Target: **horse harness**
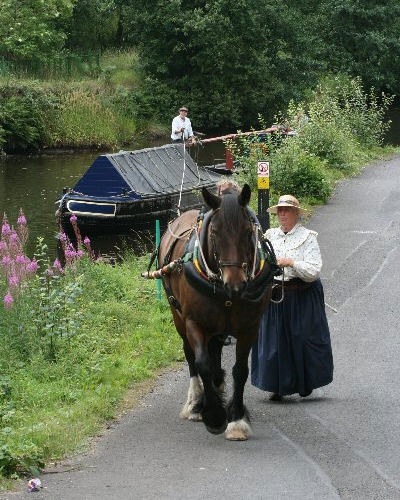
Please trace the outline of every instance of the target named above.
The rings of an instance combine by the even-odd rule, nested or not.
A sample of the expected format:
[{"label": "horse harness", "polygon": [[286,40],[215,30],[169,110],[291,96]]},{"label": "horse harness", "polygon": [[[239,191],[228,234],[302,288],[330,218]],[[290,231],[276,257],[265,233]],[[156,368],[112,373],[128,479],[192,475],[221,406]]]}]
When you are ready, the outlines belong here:
[{"label": "horse harness", "polygon": [[[170,304],[178,311],[182,312],[181,305],[173,294],[170,284],[169,275],[175,271],[180,272],[184,271],[187,280],[193,288],[207,296],[213,295],[224,303],[227,314],[227,324],[230,320],[230,309],[232,302],[227,295],[222,283],[222,268],[232,266],[242,268],[246,273],[248,284],[240,299],[252,303],[259,301],[267,290],[267,286],[273,282],[273,277],[281,273],[276,261],[276,257],[271,242],[263,239],[260,225],[255,215],[250,209],[246,208],[247,214],[252,225],[255,238],[255,249],[253,259],[253,265],[249,266],[248,262],[220,261],[218,257],[212,225],[211,226],[211,239],[215,261],[218,263],[218,272],[214,272],[210,269],[204,255],[203,249],[207,236],[208,225],[212,223],[212,218],[216,211],[206,211],[204,206],[200,211],[197,220],[196,226],[189,228],[174,236],[175,238],[171,244],[164,259],[162,267],[154,271],[150,271],[152,265],[158,254],[158,247],[152,255],[147,272],[142,273],[142,276],[151,279],[162,278],[164,288]],[[182,257],[171,261],[171,257],[178,240],[189,237]]]}]

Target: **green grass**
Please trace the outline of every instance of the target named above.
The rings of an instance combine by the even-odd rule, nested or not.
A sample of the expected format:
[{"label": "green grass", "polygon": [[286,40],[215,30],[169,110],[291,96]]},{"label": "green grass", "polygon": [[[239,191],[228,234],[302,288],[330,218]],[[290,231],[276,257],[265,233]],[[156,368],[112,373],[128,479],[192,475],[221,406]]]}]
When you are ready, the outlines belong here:
[{"label": "green grass", "polygon": [[[7,124],[6,129],[12,124],[13,128],[0,144],[6,151],[11,152],[14,147],[14,136],[19,137],[21,134],[24,138],[22,149],[59,148],[67,147],[100,149],[116,149],[134,141],[140,135],[168,136],[165,126],[160,126],[153,116],[153,110],[147,102],[148,98],[141,89],[142,78],[137,54],[133,49],[122,51],[108,51],[103,54],[100,61],[101,71],[97,76],[82,74],[77,79],[67,78],[55,78],[40,79],[25,75],[20,78],[0,77],[0,101],[4,110],[4,116],[0,117],[0,140],[2,129],[2,121]],[[22,94],[33,95],[37,101],[39,95],[43,96],[40,111],[33,112],[28,101],[19,102],[19,108],[8,106],[14,96],[20,96],[22,88]],[[35,132],[30,139],[26,137],[26,129]],[[43,121],[47,125],[43,131]],[[5,96],[2,101],[2,92]]]},{"label": "green grass", "polygon": [[[77,333],[70,337],[55,339],[56,361],[50,361],[47,355],[49,338],[32,338],[27,322],[34,317],[33,305],[20,300],[5,316],[3,311],[0,323],[0,413],[2,417],[0,428],[0,446],[4,445],[16,463],[13,471],[25,472],[45,462],[63,457],[86,446],[89,438],[97,433],[107,420],[115,416],[127,391],[156,376],[160,368],[182,359],[181,341],[172,324],[172,318],[166,301],[158,301],[156,297],[156,283],[139,278],[140,271],[146,268],[147,259],[130,257],[116,267],[85,261],[78,271],[84,275],[84,290],[78,301],[78,312],[81,322]],[[0,480],[0,489],[10,487],[10,481],[3,476]],[[25,353],[22,344],[31,346],[29,353]],[[14,328],[18,323],[22,328]]]},{"label": "green grass", "polygon": [[139,63],[139,59],[136,51],[129,49],[130,50],[107,51],[102,54],[100,63],[107,82],[115,86],[123,86],[132,88],[140,86],[141,77]]}]

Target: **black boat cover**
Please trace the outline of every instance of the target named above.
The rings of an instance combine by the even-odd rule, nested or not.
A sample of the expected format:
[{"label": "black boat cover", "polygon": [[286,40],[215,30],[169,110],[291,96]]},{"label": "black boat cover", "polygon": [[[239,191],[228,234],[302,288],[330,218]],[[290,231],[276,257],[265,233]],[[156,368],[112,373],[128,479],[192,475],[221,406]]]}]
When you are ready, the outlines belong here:
[{"label": "black boat cover", "polygon": [[[74,191],[80,193],[91,196],[128,196],[132,198],[140,198],[162,194],[179,192],[181,185],[184,166],[183,144],[168,144],[163,146],[133,151],[120,151],[119,153],[102,155],[98,157],[74,187]],[[196,164],[186,149],[185,154],[185,172],[183,182],[183,191],[215,184],[222,176]]]}]

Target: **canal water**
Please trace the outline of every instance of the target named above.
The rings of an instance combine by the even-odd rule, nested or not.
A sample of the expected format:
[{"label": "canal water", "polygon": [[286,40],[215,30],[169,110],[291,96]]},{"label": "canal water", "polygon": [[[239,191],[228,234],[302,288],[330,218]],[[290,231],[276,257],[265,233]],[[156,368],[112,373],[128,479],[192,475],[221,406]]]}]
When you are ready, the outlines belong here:
[{"label": "canal water", "polygon": [[[36,156],[10,156],[0,160],[0,216],[6,213],[10,222],[14,225],[21,207],[25,213],[28,221],[30,235],[27,254],[32,255],[35,247],[37,237],[42,236],[49,248],[50,253],[55,253],[57,246],[55,212],[58,206],[56,202],[59,198],[64,187],[73,187],[78,180],[92,163],[98,155],[107,152],[81,152],[49,154],[44,154]],[[192,148],[191,153],[195,160],[202,165],[211,165],[224,157],[224,145],[220,142],[216,142],[197,149]],[[386,143],[400,145],[400,108],[393,108],[387,116],[393,121],[386,138]],[[123,149],[129,150],[158,146],[166,143],[167,139],[157,139],[138,142]]]},{"label": "canal water", "polygon": [[[0,218],[6,213],[10,223],[15,224],[20,208],[22,208],[28,221],[29,232],[28,255],[32,257],[38,236],[42,236],[49,249],[49,254],[55,254],[57,246],[56,236],[57,232],[55,213],[58,206],[56,202],[59,198],[64,187],[73,187],[97,156],[107,151],[80,152],[34,156],[15,155],[0,159]],[[197,159],[199,164],[211,165],[216,158],[222,158],[224,153],[223,143],[214,143],[197,149],[192,148],[191,155]],[[166,143],[165,138],[133,144],[123,149],[127,150],[158,146]],[[111,242],[105,240],[100,246],[102,250],[106,251]]]}]

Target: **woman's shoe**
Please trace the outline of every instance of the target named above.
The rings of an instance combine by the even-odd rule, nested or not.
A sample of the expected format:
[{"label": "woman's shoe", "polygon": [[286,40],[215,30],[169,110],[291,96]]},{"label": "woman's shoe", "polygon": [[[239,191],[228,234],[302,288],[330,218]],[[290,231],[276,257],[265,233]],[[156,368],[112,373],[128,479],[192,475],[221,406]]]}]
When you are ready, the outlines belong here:
[{"label": "woman's shoe", "polygon": [[282,397],[283,398],[280,394],[276,393],[272,393],[269,398],[270,401],[282,401]]},{"label": "woman's shoe", "polygon": [[299,392],[299,395],[304,398],[304,397],[308,397],[313,391],[311,390],[309,391],[303,392]]}]

